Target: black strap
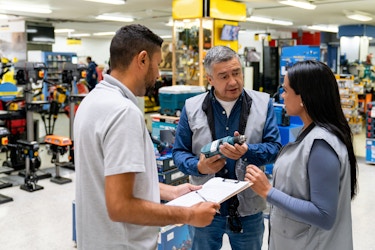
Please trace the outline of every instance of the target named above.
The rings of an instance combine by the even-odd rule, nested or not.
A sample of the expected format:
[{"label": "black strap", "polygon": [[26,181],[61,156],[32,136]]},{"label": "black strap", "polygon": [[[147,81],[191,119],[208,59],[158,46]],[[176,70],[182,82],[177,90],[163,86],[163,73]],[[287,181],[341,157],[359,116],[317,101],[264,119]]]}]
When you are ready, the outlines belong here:
[{"label": "black strap", "polygon": [[231,231],[235,233],[242,233],[243,231],[242,225],[238,211],[239,201],[237,197],[237,195],[236,195],[229,199],[229,213],[228,222]]}]

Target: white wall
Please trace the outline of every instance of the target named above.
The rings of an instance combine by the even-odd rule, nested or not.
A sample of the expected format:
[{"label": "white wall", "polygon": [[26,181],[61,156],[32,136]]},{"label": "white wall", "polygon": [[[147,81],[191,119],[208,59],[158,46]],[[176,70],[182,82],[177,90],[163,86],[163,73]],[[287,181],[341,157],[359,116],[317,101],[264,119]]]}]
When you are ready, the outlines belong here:
[{"label": "white wall", "polygon": [[80,63],[86,63],[86,57],[91,56],[93,61],[94,61],[99,65],[104,65],[108,63],[109,58],[110,54],[109,52],[110,44],[112,37],[107,39],[103,38],[97,39],[99,38],[82,38],[82,42],[81,45],[67,45],[66,38],[67,37],[55,36],[55,43],[52,48],[53,48],[53,52],[76,52]]},{"label": "white wall", "polygon": [[254,38],[256,32],[244,31],[240,31],[238,37],[239,48],[238,51],[239,54],[243,54],[244,52],[244,48],[247,47],[251,47],[255,48],[257,52],[261,52],[262,50],[262,42],[261,40],[255,41]]}]

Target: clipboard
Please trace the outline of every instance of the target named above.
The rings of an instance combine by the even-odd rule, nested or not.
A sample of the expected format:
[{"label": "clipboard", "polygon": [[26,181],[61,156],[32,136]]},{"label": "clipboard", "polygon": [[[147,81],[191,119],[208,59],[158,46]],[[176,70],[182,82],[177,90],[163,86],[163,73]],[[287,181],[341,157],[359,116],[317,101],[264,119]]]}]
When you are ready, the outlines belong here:
[{"label": "clipboard", "polygon": [[182,206],[189,207],[201,202],[208,201],[219,203],[219,204],[227,200],[237,194],[250,187],[253,184],[247,181],[242,181],[230,179],[226,179],[221,177],[214,177],[201,186],[203,187],[196,191],[192,191],[173,200],[166,203],[166,205],[177,206]]}]

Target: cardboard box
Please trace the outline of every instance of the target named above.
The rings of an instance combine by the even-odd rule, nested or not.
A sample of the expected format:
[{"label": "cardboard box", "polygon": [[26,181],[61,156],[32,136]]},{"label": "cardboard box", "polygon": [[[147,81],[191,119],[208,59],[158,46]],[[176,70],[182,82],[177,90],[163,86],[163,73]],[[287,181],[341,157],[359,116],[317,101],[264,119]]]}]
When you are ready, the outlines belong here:
[{"label": "cardboard box", "polygon": [[170,226],[161,227],[160,229],[158,241],[158,250],[167,250],[180,249],[187,250],[191,249],[192,243],[189,233],[188,226],[186,225],[178,226],[174,225],[170,225]]}]

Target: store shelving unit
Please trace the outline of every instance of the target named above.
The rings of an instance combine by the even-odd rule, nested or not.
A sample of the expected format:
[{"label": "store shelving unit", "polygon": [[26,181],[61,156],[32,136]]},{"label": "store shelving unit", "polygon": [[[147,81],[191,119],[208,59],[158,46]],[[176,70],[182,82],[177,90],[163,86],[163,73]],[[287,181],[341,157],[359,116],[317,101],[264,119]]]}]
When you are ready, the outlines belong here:
[{"label": "store shelving unit", "polygon": [[46,63],[47,69],[47,75],[48,73],[47,79],[50,81],[56,82],[60,80],[61,76],[61,73],[63,69],[64,63],[68,62],[75,63],[76,63],[77,59],[77,54],[75,53],[63,52],[43,52],[43,57],[45,65]]},{"label": "store shelving unit", "polygon": [[355,83],[353,75],[347,74],[337,74],[335,76],[338,84],[341,102],[342,109],[345,116],[352,130],[353,134],[357,134],[362,131],[362,127],[363,119],[359,112],[358,99],[358,95],[363,93],[364,90],[362,85]]},{"label": "store shelving unit", "polygon": [[203,65],[203,61],[206,53],[211,47],[221,45],[231,47],[234,51],[238,51],[238,39],[226,40],[222,40],[221,37],[225,25],[232,26],[238,26],[238,22],[242,21],[246,21],[246,4],[231,1],[213,0],[207,2],[199,0],[181,0],[181,1],[172,1],[173,30],[172,43],[173,52],[172,61],[173,85],[192,85],[207,86],[207,79],[205,79],[205,74]]}]

